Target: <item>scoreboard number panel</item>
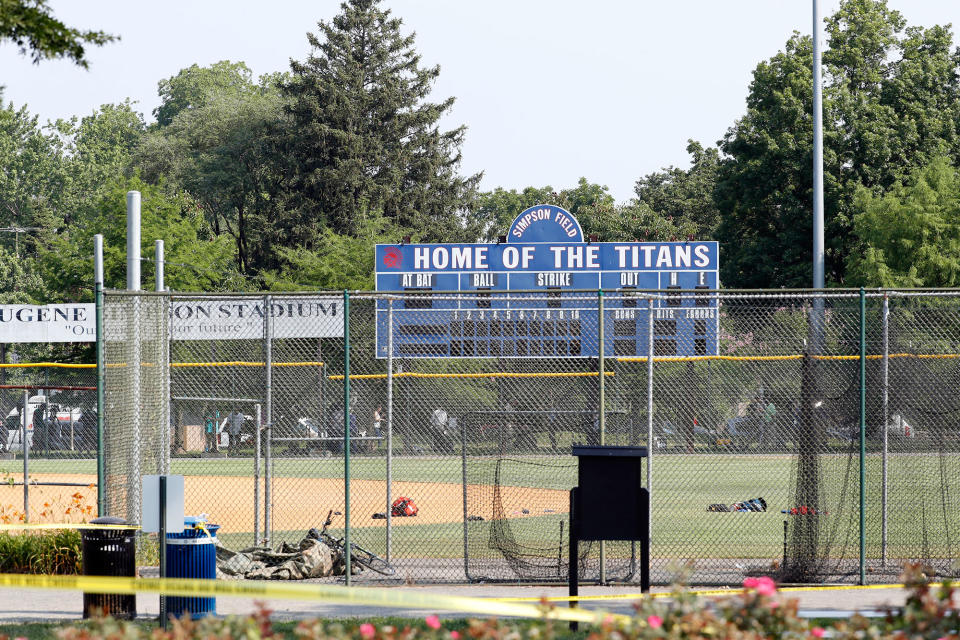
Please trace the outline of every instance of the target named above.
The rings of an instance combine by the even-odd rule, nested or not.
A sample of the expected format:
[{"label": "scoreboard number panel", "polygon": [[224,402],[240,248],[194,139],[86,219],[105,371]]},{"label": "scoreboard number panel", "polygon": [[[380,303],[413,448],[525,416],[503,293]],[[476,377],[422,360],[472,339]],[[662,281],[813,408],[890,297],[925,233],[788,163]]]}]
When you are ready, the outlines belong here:
[{"label": "scoreboard number panel", "polygon": [[[605,290],[605,355],[618,357],[645,356],[648,352],[648,329],[652,321],[655,356],[717,355],[719,318],[716,297],[705,292],[719,288],[717,242],[587,242],[574,215],[554,205],[537,205],[519,213],[500,243],[454,244],[380,244],[376,246],[376,291],[407,294],[401,299],[377,301],[377,358],[387,358],[387,323],[392,317],[393,357],[466,358],[596,358],[599,354],[597,289]],[[637,292],[658,290],[652,314],[646,298]]]}]

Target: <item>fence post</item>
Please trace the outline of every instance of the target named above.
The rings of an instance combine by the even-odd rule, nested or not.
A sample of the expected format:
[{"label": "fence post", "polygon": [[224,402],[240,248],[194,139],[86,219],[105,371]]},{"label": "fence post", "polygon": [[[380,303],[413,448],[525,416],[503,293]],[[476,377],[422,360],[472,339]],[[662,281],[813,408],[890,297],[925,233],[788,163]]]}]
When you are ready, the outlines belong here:
[{"label": "fence post", "polygon": [[386,560],[390,563],[392,547],[392,441],[393,419],[393,337],[392,333],[393,317],[393,298],[389,297],[388,303],[387,326],[386,330],[387,352],[387,374],[386,443]]},{"label": "fence post", "polygon": [[653,426],[653,411],[654,407],[653,400],[654,346],[654,300],[651,296],[648,301],[647,353],[647,459],[646,482],[647,488],[650,498],[648,502],[648,527],[647,536],[652,546],[652,530],[652,506],[653,502],[652,493],[652,466],[654,449]]},{"label": "fence post", "polygon": [[142,502],[141,487],[142,465],[142,432],[141,413],[143,353],[142,348],[142,299],[139,293],[141,288],[141,195],[139,191],[128,191],[126,196],[127,212],[127,237],[126,241],[127,257],[127,271],[126,278],[127,290],[135,292],[132,298],[132,320],[130,328],[130,353],[127,357],[127,364],[130,377],[130,405],[132,409],[129,415],[131,452],[130,457],[132,467],[128,475],[127,500],[127,517],[129,524],[142,523]]},{"label": "fence post", "polygon": [[97,477],[97,494],[98,516],[103,517],[106,513],[105,461],[104,442],[105,369],[104,356],[103,311],[103,234],[95,234],[94,240],[95,294],[95,316],[97,383],[96,414],[96,455]]},{"label": "fence post", "polygon": [[273,414],[272,409],[272,340],[273,336],[272,317],[272,296],[266,295],[264,299],[264,343],[265,365],[265,421],[264,500],[264,544],[269,546],[272,541],[272,451],[271,447]]},{"label": "fence post", "polygon": [[25,389],[23,395],[23,407],[21,429],[21,439],[23,459],[23,495],[24,523],[29,523],[29,479],[28,475],[29,461],[28,424],[28,415],[30,391]]},{"label": "fence post", "polygon": [[350,310],[349,305],[350,299],[348,290],[344,290],[343,295],[344,304],[343,311],[344,335],[344,484],[345,506],[344,510],[345,518],[344,546],[345,552],[345,586],[351,586],[351,559],[350,520],[350,403]]},{"label": "fence post", "polygon": [[[598,291],[598,338],[599,342],[598,351],[599,400],[598,405],[598,413],[599,443],[601,446],[605,445],[605,360],[604,293],[602,289]],[[601,573],[604,569],[601,565]]]},{"label": "fence post", "polygon": [[260,533],[261,529],[260,516],[260,489],[261,467],[261,433],[262,423],[262,410],[261,406],[258,402],[255,406],[255,435],[254,442],[255,446],[254,469],[254,546],[260,546],[262,541]]},{"label": "fence post", "polygon": [[866,396],[866,366],[865,315],[865,291],[862,286],[860,290],[859,359],[859,418],[860,422],[859,449],[859,482],[860,486],[859,507],[859,526],[860,530],[859,543],[859,584],[865,585],[865,452],[866,406],[865,402]]},{"label": "fence post", "polygon": [[883,376],[882,402],[883,408],[882,493],[881,499],[882,515],[881,556],[881,566],[886,567],[888,523],[887,517],[888,483],[888,437],[889,415],[889,297],[885,291],[883,298],[882,318],[883,352],[882,360]]}]

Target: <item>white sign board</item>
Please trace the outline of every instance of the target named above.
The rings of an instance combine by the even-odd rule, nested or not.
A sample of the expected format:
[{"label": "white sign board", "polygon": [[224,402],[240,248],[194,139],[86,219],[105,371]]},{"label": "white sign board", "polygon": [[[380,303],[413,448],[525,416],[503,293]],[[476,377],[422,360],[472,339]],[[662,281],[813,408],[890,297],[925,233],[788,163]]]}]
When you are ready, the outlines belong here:
[{"label": "white sign board", "polygon": [[[184,529],[184,477],[180,475],[166,475],[166,533],[182,533]],[[142,531],[149,533],[159,533],[160,518],[159,475],[144,475],[142,479]]]},{"label": "white sign board", "polygon": [[96,327],[95,306],[92,302],[42,305],[14,304],[0,305],[0,343],[41,343],[64,342],[94,342],[96,338],[95,331]]},{"label": "white sign board", "polygon": [[[208,300],[175,299],[170,304],[170,340],[204,340],[263,339],[265,319],[264,300],[255,298],[240,298]],[[272,334],[274,338],[326,338],[343,336],[342,299],[334,297],[289,297],[272,301],[270,312],[273,321]]]}]

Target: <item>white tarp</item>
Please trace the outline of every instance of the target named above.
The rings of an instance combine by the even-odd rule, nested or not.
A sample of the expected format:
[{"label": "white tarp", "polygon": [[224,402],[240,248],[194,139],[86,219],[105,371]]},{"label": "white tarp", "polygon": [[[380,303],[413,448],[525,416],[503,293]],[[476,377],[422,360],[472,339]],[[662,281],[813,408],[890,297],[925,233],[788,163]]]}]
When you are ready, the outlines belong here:
[{"label": "white tarp", "polygon": [[95,303],[68,303],[44,305],[12,304],[0,305],[0,343],[95,342]]}]

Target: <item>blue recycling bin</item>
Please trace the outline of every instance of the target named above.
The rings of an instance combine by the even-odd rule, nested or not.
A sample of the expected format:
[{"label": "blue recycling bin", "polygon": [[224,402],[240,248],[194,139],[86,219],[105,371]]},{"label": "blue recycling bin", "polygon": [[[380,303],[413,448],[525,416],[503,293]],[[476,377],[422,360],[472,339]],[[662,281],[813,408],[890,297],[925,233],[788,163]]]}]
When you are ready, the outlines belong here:
[{"label": "blue recycling bin", "polygon": [[[216,579],[216,535],[219,525],[209,524],[197,517],[185,517],[185,530],[181,533],[166,533],[166,560],[165,577],[179,578]],[[171,596],[166,598],[167,614],[179,618],[189,614],[194,620],[216,614],[215,597],[181,597]]]}]

